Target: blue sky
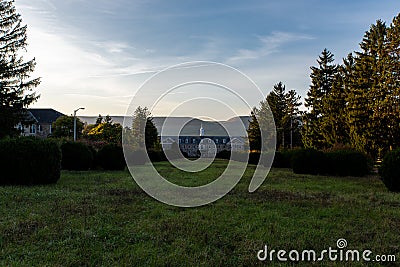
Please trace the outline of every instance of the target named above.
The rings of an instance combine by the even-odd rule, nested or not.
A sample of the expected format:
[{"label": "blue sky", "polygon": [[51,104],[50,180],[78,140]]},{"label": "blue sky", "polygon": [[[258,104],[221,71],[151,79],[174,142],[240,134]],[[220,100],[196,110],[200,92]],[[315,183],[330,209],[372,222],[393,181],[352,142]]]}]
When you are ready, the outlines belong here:
[{"label": "blue sky", "polygon": [[153,1],[114,0],[16,0],[17,9],[22,15],[24,23],[28,24],[28,52],[25,58],[36,57],[37,69],[34,75],[42,77],[42,84],[37,88],[42,98],[32,107],[51,107],[70,115],[74,109],[81,106],[87,108],[79,114],[86,115],[109,114],[124,115],[134,93],[143,82],[156,72],[172,65],[190,61],[212,61],[227,64],[247,74],[267,94],[276,82],[283,81],[289,89],[295,89],[304,98],[310,82],[309,70],[322,50],[326,47],[333,52],[338,62],[350,52],[358,49],[358,45],[365,31],[378,19],[390,22],[400,10],[400,2],[391,0],[373,1],[319,1],[315,0],[301,1],[187,1],[159,0]]}]

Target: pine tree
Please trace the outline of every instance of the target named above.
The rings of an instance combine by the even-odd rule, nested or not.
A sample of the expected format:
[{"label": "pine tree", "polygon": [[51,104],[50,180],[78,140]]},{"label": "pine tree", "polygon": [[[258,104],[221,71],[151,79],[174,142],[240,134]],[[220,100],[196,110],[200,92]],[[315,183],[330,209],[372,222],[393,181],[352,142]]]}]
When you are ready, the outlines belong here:
[{"label": "pine tree", "polygon": [[301,130],[302,122],[301,118],[302,112],[298,109],[301,105],[301,97],[297,94],[295,90],[290,90],[285,94],[286,108],[287,108],[286,112],[284,128],[288,130],[284,130],[289,136],[289,142],[291,150],[295,146],[300,147],[302,146],[301,135],[300,128]]},{"label": "pine tree", "polygon": [[[323,108],[324,114],[321,118],[321,134],[324,141],[326,147],[331,147],[339,144],[343,145],[347,145],[349,142],[348,130],[346,116],[345,112],[346,104],[346,93],[344,83],[346,72],[346,63],[343,65],[339,66],[336,74],[333,79],[332,86],[330,93],[325,96],[322,101]],[[349,55],[348,60],[352,59],[352,55]],[[346,58],[343,62],[347,62]]]},{"label": "pine tree", "polygon": [[390,123],[393,112],[393,91],[387,81],[391,75],[391,63],[387,48],[387,28],[384,22],[378,20],[365,34],[363,39],[360,45],[361,51],[356,53],[354,68],[352,75],[347,81],[346,87],[350,90],[347,99],[348,104],[346,110],[348,117],[349,132],[351,144],[358,149],[376,157],[379,151],[386,150],[394,140],[390,133],[390,128],[399,128]]},{"label": "pine tree", "polygon": [[251,118],[249,121],[249,125],[247,131],[249,143],[250,151],[261,151],[261,134],[260,129],[256,115],[258,112],[257,108],[256,109],[255,107],[251,113]]},{"label": "pine tree", "polygon": [[7,136],[12,136],[18,133],[15,128],[16,123],[24,121],[24,109],[37,100],[39,96],[31,90],[40,84],[40,78],[30,79],[30,73],[32,73],[36,64],[35,59],[25,62],[19,52],[27,47],[27,36],[26,32],[27,26],[23,26],[21,16],[16,11],[13,1],[0,1],[0,138]]},{"label": "pine tree", "polygon": [[287,111],[288,109],[286,101],[286,88],[281,81],[274,86],[273,90],[267,97],[267,101],[273,114],[274,118],[275,125],[277,130],[277,148],[281,148],[285,146],[285,131],[287,128],[287,121],[288,117]]},{"label": "pine tree", "polygon": [[312,81],[312,83],[305,99],[305,106],[310,110],[303,118],[304,122],[302,135],[304,144],[306,147],[321,148],[328,146],[323,133],[327,131],[324,127],[330,127],[324,124],[326,120],[323,118],[330,112],[326,108],[326,98],[330,95],[335,78],[338,72],[338,66],[332,62],[334,62],[334,55],[325,48],[317,61],[319,67],[312,66],[311,68],[312,72],[310,76]]}]

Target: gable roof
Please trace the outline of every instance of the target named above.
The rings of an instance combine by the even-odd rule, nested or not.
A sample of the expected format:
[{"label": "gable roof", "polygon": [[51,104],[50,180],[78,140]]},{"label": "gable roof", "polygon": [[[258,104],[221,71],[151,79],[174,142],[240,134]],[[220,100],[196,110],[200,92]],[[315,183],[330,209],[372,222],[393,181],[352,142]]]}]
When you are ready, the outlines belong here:
[{"label": "gable roof", "polygon": [[27,110],[31,113],[38,123],[52,123],[57,120],[57,118],[65,115],[53,109],[34,109],[32,108]]}]

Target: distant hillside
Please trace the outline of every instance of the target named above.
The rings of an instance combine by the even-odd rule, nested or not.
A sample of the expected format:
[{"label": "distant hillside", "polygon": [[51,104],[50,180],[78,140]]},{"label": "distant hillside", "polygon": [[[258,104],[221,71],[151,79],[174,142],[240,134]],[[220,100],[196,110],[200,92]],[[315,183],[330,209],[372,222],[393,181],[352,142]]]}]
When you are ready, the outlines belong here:
[{"label": "distant hillside", "polygon": [[[229,131],[231,136],[245,136],[246,132],[243,130],[248,128],[250,117],[248,116],[242,116],[238,117],[232,118],[226,121],[214,122],[216,121],[206,121],[195,118],[185,117],[168,117],[168,125],[163,127],[164,122],[166,121],[167,117],[153,117],[153,121],[160,135],[162,131],[164,136],[174,135],[174,133],[181,125],[185,125],[181,131],[180,130],[180,135],[194,136],[198,136],[200,127],[203,126],[206,136],[228,136],[227,131]],[[83,122],[89,124],[94,124],[98,116],[79,116],[79,119]],[[124,116],[111,116],[113,122],[123,124],[124,120]]]}]

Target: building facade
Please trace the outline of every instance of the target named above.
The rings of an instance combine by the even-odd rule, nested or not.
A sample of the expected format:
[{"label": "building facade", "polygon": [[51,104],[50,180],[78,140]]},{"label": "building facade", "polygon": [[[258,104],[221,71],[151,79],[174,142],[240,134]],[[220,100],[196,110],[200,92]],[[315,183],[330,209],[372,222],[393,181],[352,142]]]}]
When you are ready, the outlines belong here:
[{"label": "building facade", "polygon": [[60,117],[65,115],[53,109],[27,109],[25,116],[25,121],[17,124],[16,127],[21,133],[22,136],[32,136],[42,138],[46,138],[52,134],[52,124]]},{"label": "building facade", "polygon": [[173,136],[169,136],[161,137],[161,144],[164,150],[171,150],[175,143],[178,145],[180,150],[185,153],[190,157],[200,157],[200,155],[207,157],[214,157],[218,153],[224,151],[236,151],[234,152],[246,151],[246,143],[243,137],[216,136],[209,136],[205,135],[204,129],[201,125],[199,136],[181,136],[177,137]]}]

